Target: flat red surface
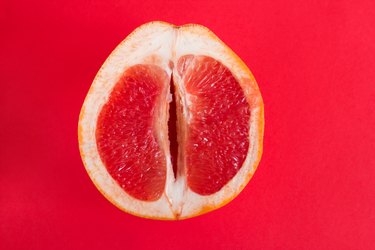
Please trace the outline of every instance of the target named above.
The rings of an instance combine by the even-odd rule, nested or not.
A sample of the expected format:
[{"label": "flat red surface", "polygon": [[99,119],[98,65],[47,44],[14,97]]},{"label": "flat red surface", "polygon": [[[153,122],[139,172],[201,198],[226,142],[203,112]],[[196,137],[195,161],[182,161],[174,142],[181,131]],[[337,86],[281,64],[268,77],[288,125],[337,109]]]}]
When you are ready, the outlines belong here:
[{"label": "flat red surface", "polygon": [[[205,1],[69,1],[21,1],[1,0],[0,5],[0,66],[1,80],[0,103],[0,249],[375,249],[375,6],[372,1]],[[150,20],[165,20],[176,24],[200,23],[210,28],[246,62],[256,77],[264,98],[266,123],[263,158],[253,179],[239,197],[223,208],[207,215],[184,221],[167,222],[142,219],[123,213],[109,203],[95,188],[86,173],[80,159],[77,142],[77,126],[79,111],[87,91],[98,69],[114,47],[136,27]]]}]

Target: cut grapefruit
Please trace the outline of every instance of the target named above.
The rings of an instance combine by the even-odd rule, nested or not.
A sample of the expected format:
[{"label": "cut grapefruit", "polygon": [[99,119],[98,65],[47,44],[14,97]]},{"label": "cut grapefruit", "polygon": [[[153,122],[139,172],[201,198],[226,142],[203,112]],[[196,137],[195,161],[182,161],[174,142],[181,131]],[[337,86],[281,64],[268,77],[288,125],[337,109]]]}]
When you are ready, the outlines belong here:
[{"label": "cut grapefruit", "polygon": [[96,186],[106,198],[123,211],[139,216],[156,219],[184,219],[208,212],[224,205],[237,196],[251,178],[261,158],[264,120],[263,115],[263,103],[259,89],[253,76],[242,60],[209,30],[201,25],[193,24],[178,26],[162,22],[151,22],[141,26],[128,36],[110,55],[99,71],[88,93],[82,108],[79,120],[79,143],[81,155],[88,174]]}]

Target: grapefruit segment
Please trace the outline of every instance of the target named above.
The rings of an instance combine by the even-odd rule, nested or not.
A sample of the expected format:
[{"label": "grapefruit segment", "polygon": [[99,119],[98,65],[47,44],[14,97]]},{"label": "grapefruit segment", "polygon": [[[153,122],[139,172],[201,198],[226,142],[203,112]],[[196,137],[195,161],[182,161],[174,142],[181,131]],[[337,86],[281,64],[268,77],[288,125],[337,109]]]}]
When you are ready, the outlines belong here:
[{"label": "grapefruit segment", "polygon": [[199,25],[185,25],[180,27],[161,22],[153,22],[140,26],[113,51],[98,73],[85,100],[80,114],[78,135],[81,155],[88,174],[105,197],[122,210],[143,217],[158,219],[182,219],[192,217],[218,208],[230,201],[245,187],[257,167],[262,151],[263,125],[263,103],[256,81],[247,67],[235,54],[208,29]]},{"label": "grapefruit segment", "polygon": [[158,115],[158,106],[162,105],[161,99],[165,96],[163,89],[168,78],[166,74],[160,67],[153,65],[135,65],[126,70],[124,74],[113,88],[108,100],[102,108],[98,118],[96,132],[96,141],[100,157],[113,179],[128,193],[135,198],[148,201],[156,200],[160,198],[164,190],[166,175],[166,165],[164,153],[159,146],[157,139],[157,131],[154,130]]},{"label": "grapefruit segment", "polygon": [[191,118],[188,127],[185,151],[188,186],[195,192],[202,195],[210,195],[220,190],[238,171],[242,166],[247,154],[249,145],[249,131],[250,109],[243,91],[235,78],[227,68],[215,59],[205,56],[197,56],[187,55],[179,59],[178,67],[183,68],[180,72],[182,79],[186,89],[186,93],[190,99],[189,111]]}]

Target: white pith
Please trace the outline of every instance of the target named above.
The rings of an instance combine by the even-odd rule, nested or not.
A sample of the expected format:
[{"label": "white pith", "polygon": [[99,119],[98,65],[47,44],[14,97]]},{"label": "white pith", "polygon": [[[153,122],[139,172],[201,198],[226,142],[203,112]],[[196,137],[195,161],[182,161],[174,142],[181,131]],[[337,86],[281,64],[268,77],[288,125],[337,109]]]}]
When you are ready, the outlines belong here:
[{"label": "white pith", "polygon": [[[98,73],[92,85],[82,108],[79,126],[80,148],[84,164],[91,178],[101,192],[113,203],[121,209],[133,214],[145,217],[165,219],[181,219],[190,217],[215,208],[219,207],[236,196],[248,182],[254,172],[260,157],[263,130],[258,121],[263,118],[262,102],[257,85],[249,70],[245,68],[232,51],[216,38],[207,28],[197,25],[190,25],[179,27],[160,22],[152,22],[142,26],[135,31],[117,47],[104,64]],[[188,107],[190,103],[188,97],[184,91],[184,86],[175,66],[170,68],[171,62],[176,66],[179,58],[186,54],[204,55],[212,57],[219,61],[229,68],[238,81],[248,98],[256,98],[249,101],[251,109],[250,128],[250,147],[244,164],[234,178],[217,193],[206,196],[202,196],[193,192],[187,187],[186,178],[180,169],[175,180],[169,150],[169,145],[160,145],[165,152],[167,165],[167,175],[165,191],[160,199],[152,202],[138,200],[127,194],[108,173],[99,156],[95,136],[97,117],[102,107],[107,101],[112,89],[127,68],[136,64],[154,64],[164,69],[170,77],[173,72],[173,79],[177,90],[186,98],[180,99],[183,106],[183,115],[188,123],[191,118]],[[167,142],[168,135],[166,125],[160,124],[157,136],[160,141]],[[159,122],[165,121],[165,117],[168,113],[163,112]],[[168,92],[165,96],[168,102],[172,99]],[[169,81],[165,84],[169,85]]]}]

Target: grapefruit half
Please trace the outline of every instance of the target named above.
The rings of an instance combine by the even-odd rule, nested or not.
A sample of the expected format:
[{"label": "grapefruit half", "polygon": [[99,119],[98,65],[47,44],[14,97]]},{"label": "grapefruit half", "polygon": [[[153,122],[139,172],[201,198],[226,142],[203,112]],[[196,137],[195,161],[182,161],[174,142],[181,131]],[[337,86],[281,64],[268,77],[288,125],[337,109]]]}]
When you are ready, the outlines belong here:
[{"label": "grapefruit half", "polygon": [[122,210],[138,216],[156,219],[183,219],[199,215],[221,207],[236,197],[252,177],[261,157],[264,121],[263,114],[263,101],[257,84],[252,74],[240,58],[206,27],[194,24],[178,26],[163,22],[152,22],[140,26],[118,45],[105,62],[97,74],[86,97],[80,113],[78,137],[81,156],[87,172],[98,189],[109,201]]}]

